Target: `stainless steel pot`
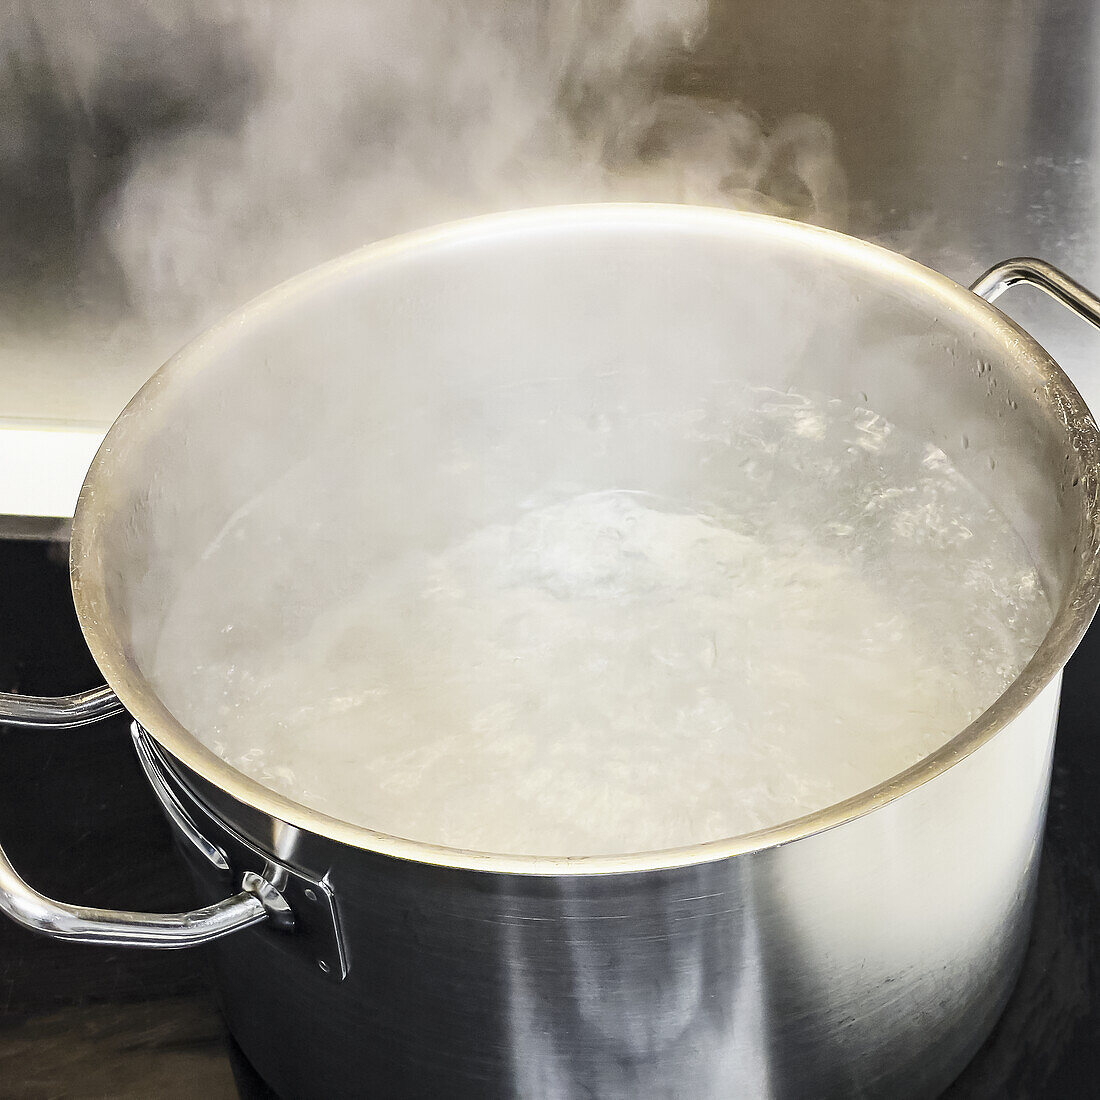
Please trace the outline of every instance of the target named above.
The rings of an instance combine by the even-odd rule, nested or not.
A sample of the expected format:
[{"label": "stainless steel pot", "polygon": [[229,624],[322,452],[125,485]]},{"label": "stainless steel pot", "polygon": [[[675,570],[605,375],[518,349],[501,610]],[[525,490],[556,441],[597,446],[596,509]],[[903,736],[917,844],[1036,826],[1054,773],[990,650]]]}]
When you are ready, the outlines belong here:
[{"label": "stainless steel pot", "polygon": [[[377,244],[274,289],[187,348],[149,380],[111,429],[87,476],[72,531],[72,588],[83,631],[110,687],[61,701],[2,696],[0,714],[23,724],[78,725],[124,706],[133,716],[136,747],[209,907],[188,914],[142,915],[70,907],[38,895],[0,858],[0,906],[16,920],[53,936],[170,948],[217,938],[223,1002],[233,1032],[260,1072],[284,1095],[659,1096],[928,1095],[950,1083],[988,1032],[1011,990],[1027,937],[1047,793],[1061,670],[1098,606],[1098,430],[1073,386],[1039,345],[987,302],[1015,281],[1031,281],[1100,326],[1100,301],[1046,264],[1024,259],[995,268],[969,291],[902,257],[844,236],[766,217],[684,207],[622,205],[550,209],[493,216]],[[615,857],[527,858],[443,849],[353,826],[289,801],[226,765],[185,730],[150,689],[144,670],[159,611],[225,519],[307,456],[330,455],[331,487],[320,480],[311,516],[317,552],[364,560],[457,528],[491,504],[518,500],[553,469],[586,484],[606,484],[623,458],[577,445],[589,418],[625,399],[638,415],[630,460],[659,481],[670,452],[647,438],[647,410],[692,412],[729,376],[850,396],[936,441],[1018,527],[1059,607],[1036,657],[990,709],[938,752],[875,789],[793,823],[696,847]],[[472,472],[413,460],[408,447],[458,435],[479,449]],[[376,519],[368,538],[347,549],[326,535],[347,511],[349,476],[360,508]],[[544,430],[502,466],[493,447],[532,406],[545,409]],[[308,562],[289,561],[280,599],[309,596]],[[405,431],[425,416],[438,434]]]}]

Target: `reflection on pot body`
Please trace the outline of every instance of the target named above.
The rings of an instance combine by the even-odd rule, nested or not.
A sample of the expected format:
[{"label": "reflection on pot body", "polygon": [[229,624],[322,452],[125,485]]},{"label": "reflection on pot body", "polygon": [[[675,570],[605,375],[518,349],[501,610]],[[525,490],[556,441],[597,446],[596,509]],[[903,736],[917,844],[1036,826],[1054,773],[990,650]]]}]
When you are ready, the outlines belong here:
[{"label": "reflection on pot body", "polygon": [[[614,915],[594,913],[590,893],[565,882],[553,918],[508,921],[504,927],[510,1022],[514,1039],[512,1076],[516,1095],[536,1097],[569,1096],[584,1088],[599,1096],[671,1095],[689,1079],[697,1096],[773,1094],[768,1052],[767,985],[760,972],[761,948],[751,879],[736,862],[725,869],[725,888],[718,891],[709,867],[685,870],[677,889],[685,895],[669,898],[658,891],[633,893],[623,909],[648,914],[644,924],[623,937]],[[559,972],[539,982],[531,980],[532,962],[544,948],[543,940],[552,941],[564,964]],[[651,950],[654,943],[666,945],[659,954]]]},{"label": "reflection on pot body", "polygon": [[[980,773],[991,799],[967,798],[952,806],[946,790],[915,792],[875,819],[862,819],[843,841],[847,856],[838,860],[838,836],[829,833],[759,856],[685,870],[671,891],[623,891],[622,913],[645,913],[623,936],[612,915],[563,889],[546,924],[517,921],[508,943],[509,993],[524,1007],[516,1067],[517,1096],[595,1095],[798,1096],[813,1084],[815,1096],[851,1096],[866,1088],[862,1030],[871,1024],[879,1047],[874,1057],[890,1067],[871,1088],[885,1095],[920,1095],[947,1084],[920,1056],[923,1043],[955,1045],[954,1057],[964,1055],[969,1014],[988,1027],[1006,996],[1026,939],[1053,737],[1054,683],[1033,721],[1023,723],[958,767],[961,792],[968,768]],[[549,941],[564,941],[565,968],[532,999],[525,978]],[[1005,974],[984,1002],[971,1000],[975,975]],[[830,1019],[828,1039],[803,1025],[815,1011]],[[1009,821],[993,805],[1016,806]],[[970,922],[981,912],[981,929]]]}]

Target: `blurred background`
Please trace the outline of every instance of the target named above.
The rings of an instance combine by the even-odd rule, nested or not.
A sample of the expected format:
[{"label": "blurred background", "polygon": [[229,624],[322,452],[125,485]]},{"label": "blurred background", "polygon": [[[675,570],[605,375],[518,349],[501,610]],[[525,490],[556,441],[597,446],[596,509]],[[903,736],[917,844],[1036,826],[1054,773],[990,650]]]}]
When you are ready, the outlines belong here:
[{"label": "blurred background", "polygon": [[[474,213],[543,203],[622,199],[702,202],[785,214],[883,242],[965,282],[1010,254],[1039,254],[1088,284],[1100,281],[1100,227],[1097,223],[1097,11],[1087,0],[845,1],[811,4],[782,0],[549,0],[517,6],[486,0],[281,0],[103,0],[94,4],[0,0],[0,423],[0,513],[65,513],[99,435],[145,378],[186,340],[239,303],[305,267],[392,233]],[[1095,336],[1024,290],[1004,303],[1034,328],[1087,392],[1100,386],[1091,369]]]}]

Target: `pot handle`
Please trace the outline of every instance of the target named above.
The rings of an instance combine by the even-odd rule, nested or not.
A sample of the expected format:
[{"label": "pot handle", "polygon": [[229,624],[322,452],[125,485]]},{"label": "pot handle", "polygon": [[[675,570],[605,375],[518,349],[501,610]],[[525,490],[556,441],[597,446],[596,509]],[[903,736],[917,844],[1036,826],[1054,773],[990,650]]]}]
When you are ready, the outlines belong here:
[{"label": "pot handle", "polygon": [[[41,895],[22,879],[0,846],[0,911],[22,926],[52,938],[122,947],[181,948],[202,944],[268,919],[268,910],[258,894],[247,889],[220,902],[188,912],[161,914],[112,910],[66,904]],[[85,725],[123,710],[121,704],[111,689],[105,687],[56,699],[0,693],[0,720],[14,725],[63,728]]]},{"label": "pot handle", "polygon": [[1021,257],[1005,261],[991,268],[970,286],[970,290],[992,303],[1006,290],[1019,283],[1027,283],[1044,292],[1096,327],[1100,328],[1100,298],[1051,264],[1035,258]]},{"label": "pot handle", "polygon": [[53,900],[37,892],[21,878],[0,847],[0,910],[17,923],[33,931],[58,939],[120,947],[139,947],[175,949],[199,945],[267,920],[268,912],[259,896],[247,890],[215,904],[187,912],[164,914],[130,912],[71,905]]},{"label": "pot handle", "polygon": [[71,728],[87,725],[122,712],[124,708],[111,688],[105,686],[84,692],[61,697],[43,697],[0,692],[0,722],[17,726],[43,728]]}]

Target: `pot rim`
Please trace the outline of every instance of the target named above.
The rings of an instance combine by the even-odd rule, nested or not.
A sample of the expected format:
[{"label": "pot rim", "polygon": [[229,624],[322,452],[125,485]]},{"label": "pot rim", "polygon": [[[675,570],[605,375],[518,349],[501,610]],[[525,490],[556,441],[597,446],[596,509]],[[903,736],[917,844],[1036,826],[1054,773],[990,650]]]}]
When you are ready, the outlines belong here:
[{"label": "pot rim", "polygon": [[[142,727],[181,764],[242,803],[290,825],[347,845],[388,856],[451,868],[534,875],[608,874],[682,867],[716,861],[792,842],[852,821],[917,789],[974,752],[1017,716],[1058,675],[1088,627],[1100,601],[1100,431],[1077,389],[1049,354],[1028,333],[979,296],[945,276],[888,249],[831,230],[766,215],[699,206],[647,203],[603,203],[533,208],[490,214],[415,231],[374,243],[288,279],[244,305],[180,350],[142,386],[107,434],[91,465],[78,498],[72,529],[70,571],[78,619],[91,652],[111,688]],[[923,299],[964,317],[994,336],[1039,385],[1041,400],[1066,429],[1082,464],[1082,500],[1088,521],[1088,545],[1080,548],[1075,569],[1047,635],[1030,662],[988,709],[946,744],[916,764],[864,792],[807,815],[760,830],[693,845],[629,854],[561,857],[509,855],[462,850],[397,837],[343,821],[280,795],[226,763],[186,730],[155,695],[113,627],[96,534],[100,487],[109,473],[115,430],[122,419],[146,415],[164,378],[199,373],[250,324],[295,296],[314,293],[363,265],[382,265],[421,250],[457,245],[490,236],[631,222],[643,225],[747,232],[762,237],[792,240],[917,291]]]}]

